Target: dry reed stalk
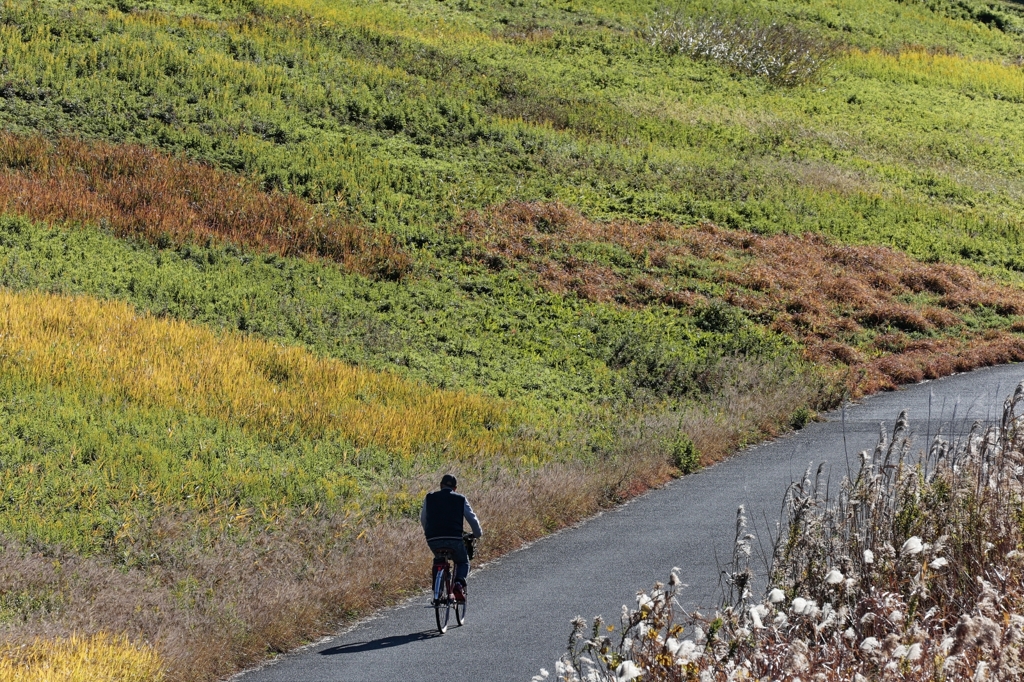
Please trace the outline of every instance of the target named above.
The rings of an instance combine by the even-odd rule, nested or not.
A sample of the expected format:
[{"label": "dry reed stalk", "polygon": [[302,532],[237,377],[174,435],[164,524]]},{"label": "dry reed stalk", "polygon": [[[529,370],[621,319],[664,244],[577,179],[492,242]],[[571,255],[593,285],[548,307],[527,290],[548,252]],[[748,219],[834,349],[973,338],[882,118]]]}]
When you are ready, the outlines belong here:
[{"label": "dry reed stalk", "polygon": [[178,157],[165,155],[138,145],[116,145],[63,138],[53,143],[41,137],[1,132],[0,141],[0,211],[18,213],[40,221],[79,222],[108,226],[117,236],[141,238],[162,245],[190,243],[227,242],[284,255],[303,255],[331,259],[354,271],[388,279],[399,279],[410,269],[410,261],[389,235],[323,214],[296,197],[278,192],[262,192],[253,181]]},{"label": "dry reed stalk", "polygon": [[787,492],[782,521],[776,533],[765,597],[757,601],[750,592],[752,535],[747,532],[743,507],[738,512],[732,564],[727,568],[725,608],[710,617],[681,611],[675,598],[681,585],[677,575],[638,597],[638,609],[623,611],[622,628],[613,641],[597,619],[588,637],[584,621],[575,620],[568,653],[558,664],[554,678],[545,672],[533,680],[604,682],[636,679],[679,682],[692,679],[724,681],[747,679],[846,681],[1019,680],[1024,676],[1024,559],[1024,383],[1005,402],[1002,417],[993,425],[944,423],[926,451],[913,458],[909,422],[901,413],[890,436],[883,431],[874,452],[861,452],[861,466],[854,480],[844,480],[837,489],[811,468]]},{"label": "dry reed stalk", "polygon": [[[837,245],[815,234],[762,236],[705,223],[688,229],[661,222],[643,224],[627,221],[597,222],[562,204],[511,202],[485,210],[469,212],[458,229],[481,248],[472,258],[496,269],[520,262],[536,272],[541,286],[556,293],[572,293],[589,300],[633,306],[663,304],[689,309],[706,301],[705,295],[691,289],[712,280],[721,285],[724,301],[748,311],[775,330],[802,342],[808,359],[822,363],[843,363],[849,367],[849,391],[856,396],[910,382],[1002,362],[1024,360],[1024,342],[1011,331],[967,332],[966,315],[986,308],[1004,315],[1024,315],[1024,293],[1019,288],[990,281],[963,266],[919,262],[885,247]],[[590,243],[610,243],[624,250],[633,262],[616,266],[575,255],[572,246]],[[900,347],[863,345],[864,332],[904,340]],[[695,270],[704,274],[691,276],[684,273]]]}]

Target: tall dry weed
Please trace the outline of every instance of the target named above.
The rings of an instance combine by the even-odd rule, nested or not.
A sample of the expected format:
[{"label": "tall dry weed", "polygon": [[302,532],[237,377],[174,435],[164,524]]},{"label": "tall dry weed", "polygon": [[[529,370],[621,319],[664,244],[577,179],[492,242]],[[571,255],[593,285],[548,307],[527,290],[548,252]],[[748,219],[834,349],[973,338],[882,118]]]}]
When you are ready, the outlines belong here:
[{"label": "tall dry weed", "polygon": [[[732,562],[725,574],[725,608],[709,617],[680,610],[676,598],[681,587],[678,575],[638,597],[638,609],[624,610],[620,632],[610,637],[599,618],[590,629],[581,619],[574,622],[568,654],[558,662],[554,678],[566,682],[617,680],[670,680],[811,679],[826,682],[856,680],[1019,680],[1024,674],[1024,555],[1024,383],[1006,401],[1001,419],[990,425],[978,422],[961,432],[952,423],[929,443],[928,451],[914,456],[906,414],[901,414],[890,437],[884,430],[874,452],[862,452],[859,472],[835,490],[812,468],[788,492],[774,543],[766,593],[762,599],[753,598],[752,542],[742,506],[738,512]],[[547,670],[533,680],[551,678]]]},{"label": "tall dry weed", "polygon": [[791,87],[812,82],[833,62],[840,52],[841,43],[828,39],[792,24],[762,21],[754,17],[719,14],[698,15],[662,9],[653,14],[641,33],[647,41],[667,52],[720,63],[741,73],[763,77],[774,85]]}]

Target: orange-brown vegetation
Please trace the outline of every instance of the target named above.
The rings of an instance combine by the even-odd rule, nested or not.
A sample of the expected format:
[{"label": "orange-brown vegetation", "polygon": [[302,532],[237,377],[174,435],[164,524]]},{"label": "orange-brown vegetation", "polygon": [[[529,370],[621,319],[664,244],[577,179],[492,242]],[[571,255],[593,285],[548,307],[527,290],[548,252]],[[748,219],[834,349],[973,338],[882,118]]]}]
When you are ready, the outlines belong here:
[{"label": "orange-brown vegetation", "polygon": [[[472,257],[495,269],[518,263],[534,269],[543,288],[560,293],[573,293],[588,300],[634,306],[660,303],[687,308],[715,299],[740,307],[754,319],[802,342],[809,360],[849,365],[851,392],[858,394],[997,363],[1024,360],[1024,339],[1008,330],[973,330],[967,318],[983,310],[1006,317],[1024,314],[1024,290],[985,279],[962,265],[922,263],[885,247],[841,245],[815,234],[764,236],[705,223],[688,229],[664,222],[594,221],[561,204],[511,202],[480,212],[468,213],[460,230],[480,247]],[[595,256],[585,246],[612,244],[619,252]]]},{"label": "orange-brown vegetation", "polygon": [[410,261],[389,235],[327,215],[294,196],[276,192],[263,192],[254,181],[179,157],[163,154],[135,144],[116,145],[65,138],[52,142],[42,137],[0,133],[0,211],[19,213],[36,220],[86,222],[106,226],[120,236],[142,238],[158,244],[223,241],[285,255],[304,255],[332,259],[352,271],[395,280],[409,269]]}]

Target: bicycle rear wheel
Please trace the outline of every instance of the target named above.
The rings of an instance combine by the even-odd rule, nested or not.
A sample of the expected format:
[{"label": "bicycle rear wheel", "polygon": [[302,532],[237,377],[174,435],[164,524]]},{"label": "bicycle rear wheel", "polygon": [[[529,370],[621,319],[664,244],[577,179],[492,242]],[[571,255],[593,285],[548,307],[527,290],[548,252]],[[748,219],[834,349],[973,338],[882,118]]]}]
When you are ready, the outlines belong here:
[{"label": "bicycle rear wheel", "polygon": [[437,627],[440,633],[444,634],[447,629],[453,600],[452,599],[449,591],[450,581],[450,569],[446,567],[444,570],[437,572],[435,576],[434,593],[434,607]]},{"label": "bicycle rear wheel", "polygon": [[455,617],[457,625],[461,627],[464,624],[467,604],[465,594],[462,602],[456,601],[454,604]]}]

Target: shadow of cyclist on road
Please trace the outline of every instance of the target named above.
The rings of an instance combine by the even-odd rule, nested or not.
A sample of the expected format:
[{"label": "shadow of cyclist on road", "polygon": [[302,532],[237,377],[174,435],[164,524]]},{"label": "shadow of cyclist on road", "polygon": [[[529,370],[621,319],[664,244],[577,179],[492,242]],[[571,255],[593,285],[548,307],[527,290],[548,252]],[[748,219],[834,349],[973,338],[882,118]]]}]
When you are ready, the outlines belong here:
[{"label": "shadow of cyclist on road", "polygon": [[386,637],[364,642],[357,642],[331,647],[320,651],[319,655],[329,656],[380,650],[400,646],[411,643],[435,638],[441,636],[435,629],[421,632]]}]

